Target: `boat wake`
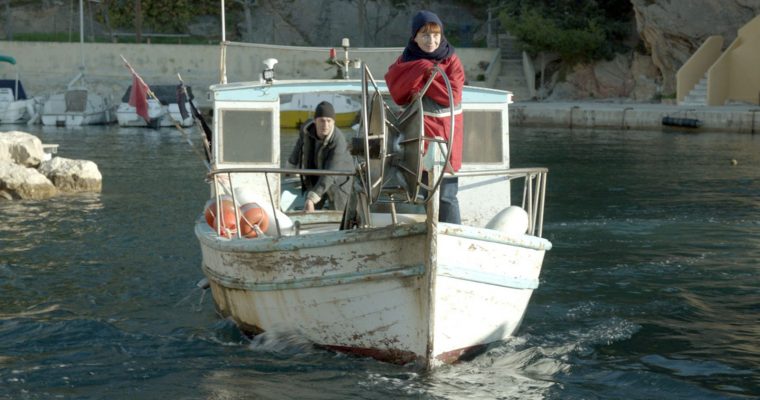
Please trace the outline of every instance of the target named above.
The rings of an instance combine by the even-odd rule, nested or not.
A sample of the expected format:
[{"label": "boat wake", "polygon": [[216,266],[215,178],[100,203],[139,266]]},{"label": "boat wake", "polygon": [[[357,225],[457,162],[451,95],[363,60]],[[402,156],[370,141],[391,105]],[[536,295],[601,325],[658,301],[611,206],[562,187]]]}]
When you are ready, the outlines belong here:
[{"label": "boat wake", "polygon": [[0,320],[10,320],[18,318],[27,318],[37,316],[54,312],[60,308],[58,304],[54,304],[40,309],[37,309],[33,306],[24,311],[17,313],[9,313],[11,314],[0,313]]},{"label": "boat wake", "polygon": [[315,344],[299,333],[291,330],[283,330],[273,329],[255,336],[248,347],[255,352],[271,353],[285,355],[299,355],[312,353],[316,351]]}]

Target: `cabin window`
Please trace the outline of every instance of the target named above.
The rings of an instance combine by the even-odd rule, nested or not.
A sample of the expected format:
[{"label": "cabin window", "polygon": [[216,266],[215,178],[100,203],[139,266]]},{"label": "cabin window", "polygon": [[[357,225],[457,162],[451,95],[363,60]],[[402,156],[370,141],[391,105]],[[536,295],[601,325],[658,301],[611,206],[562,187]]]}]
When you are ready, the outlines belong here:
[{"label": "cabin window", "polygon": [[480,110],[476,111],[464,110],[464,132],[463,155],[463,162],[468,163],[503,163],[503,155],[502,114],[501,110],[487,111]]},{"label": "cabin window", "polygon": [[222,137],[220,141],[221,163],[274,163],[273,150],[272,123],[272,110],[221,110],[221,127]]}]

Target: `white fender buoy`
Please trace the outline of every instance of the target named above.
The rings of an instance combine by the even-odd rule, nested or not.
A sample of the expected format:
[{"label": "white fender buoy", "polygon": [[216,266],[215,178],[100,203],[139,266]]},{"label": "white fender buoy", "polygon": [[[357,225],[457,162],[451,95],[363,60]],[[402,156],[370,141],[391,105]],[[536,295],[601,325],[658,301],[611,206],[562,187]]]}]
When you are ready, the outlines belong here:
[{"label": "white fender buoy", "polygon": [[527,212],[519,206],[509,206],[494,216],[488,223],[485,228],[489,229],[498,230],[508,234],[519,235],[525,234],[528,228],[529,221]]}]

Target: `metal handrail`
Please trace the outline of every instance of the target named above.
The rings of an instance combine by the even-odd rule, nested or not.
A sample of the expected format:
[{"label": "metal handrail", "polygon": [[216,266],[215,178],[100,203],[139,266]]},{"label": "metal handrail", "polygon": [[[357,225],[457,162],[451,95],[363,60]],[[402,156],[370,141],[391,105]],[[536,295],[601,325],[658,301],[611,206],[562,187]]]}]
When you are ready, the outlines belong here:
[{"label": "metal handrail", "polygon": [[527,234],[541,237],[543,232],[543,222],[545,202],[546,184],[548,172],[548,168],[542,167],[533,167],[529,168],[524,168],[484,170],[458,171],[453,176],[457,177],[502,176],[508,180],[519,179],[524,179],[523,184],[523,196],[521,206],[528,215],[528,229]]},{"label": "metal handrail", "polygon": [[289,174],[315,175],[322,176],[330,175],[339,176],[354,176],[357,171],[339,170],[307,169],[287,168],[259,167],[241,167],[239,168],[227,168],[208,171],[207,176],[209,179],[218,174],[235,173],[266,173]]},{"label": "metal handrail", "polygon": [[[523,184],[523,193],[521,205],[528,215],[528,229],[526,233],[533,236],[542,237],[545,202],[546,184],[548,172],[548,168],[542,167],[531,167],[527,168],[512,168],[481,170],[460,170],[451,176],[456,177],[468,177],[491,176],[502,177],[508,180],[524,179]],[[209,171],[206,176],[214,182],[215,197],[217,201],[217,215],[220,215],[222,190],[217,187],[220,183],[214,177],[221,174],[227,174],[230,187],[230,194],[234,205],[236,202],[231,173],[263,173],[268,178],[269,173],[284,174],[356,176],[357,171],[335,171],[308,169],[260,167],[246,167],[244,168],[231,168]],[[272,200],[273,214],[276,220],[276,206]],[[221,225],[217,225],[217,233],[221,234]],[[275,221],[280,237],[279,221]],[[240,229],[235,233],[240,239]],[[238,210],[236,209],[236,219],[239,220]],[[397,200],[393,202],[407,202],[403,200]],[[269,187],[270,199],[271,200],[271,187]]]}]

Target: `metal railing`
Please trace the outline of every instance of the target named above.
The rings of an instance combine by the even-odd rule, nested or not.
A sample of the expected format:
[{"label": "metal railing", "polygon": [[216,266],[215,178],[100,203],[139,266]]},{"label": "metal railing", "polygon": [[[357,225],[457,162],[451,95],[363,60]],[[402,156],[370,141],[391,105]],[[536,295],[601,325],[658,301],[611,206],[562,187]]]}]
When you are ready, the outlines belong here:
[{"label": "metal railing", "polygon": [[[528,214],[528,228],[526,234],[542,238],[546,187],[548,168],[539,167],[533,168],[516,168],[460,171],[452,176],[459,177],[477,177],[486,176],[504,178],[510,181],[523,180],[522,197],[520,206]],[[221,215],[221,204],[222,196],[229,195],[234,205],[238,204],[235,193],[232,174],[249,173],[264,174],[267,185],[267,189],[278,236],[282,236],[279,222],[276,216],[278,212],[268,174],[293,174],[324,176],[328,175],[337,176],[357,176],[357,171],[333,171],[309,169],[258,167],[232,168],[207,172],[207,178],[214,182],[214,196],[217,206],[216,215]],[[217,234],[222,235],[223,224],[216,223]],[[235,211],[235,217],[238,222],[241,218],[237,205]],[[225,175],[226,184],[216,178],[220,175]],[[240,229],[236,229],[235,236],[241,238]],[[229,194],[225,193],[225,185],[229,185]],[[226,232],[228,236],[232,233]]]},{"label": "metal railing", "polygon": [[546,185],[548,169],[543,167],[536,167],[532,168],[516,168],[488,170],[459,171],[452,176],[459,177],[467,177],[490,176],[503,177],[510,181],[519,179],[523,179],[522,201],[521,206],[528,214],[528,229],[526,233],[533,236],[542,237],[542,232],[544,213]]},{"label": "metal railing", "polygon": [[[277,208],[269,178],[269,174],[293,174],[325,176],[325,175],[338,176],[352,176],[356,175],[356,171],[341,171],[287,168],[259,167],[249,167],[245,168],[229,168],[209,171],[206,178],[213,183],[214,193],[214,198],[216,202],[216,216],[222,216],[222,196],[229,195],[234,206],[235,218],[236,222],[241,220],[238,200],[235,193],[235,186],[232,179],[233,174],[237,173],[254,174],[263,174],[267,185],[267,192],[269,196],[269,202],[272,208],[271,213],[274,218],[278,238],[282,236],[282,232],[279,219],[277,217]],[[218,235],[230,237],[234,234],[236,238],[241,239],[241,229],[236,226],[235,232],[230,232],[226,231],[225,224],[216,222],[214,228]],[[218,177],[223,174],[227,182],[225,185]],[[224,193],[227,188],[230,194]]]}]

